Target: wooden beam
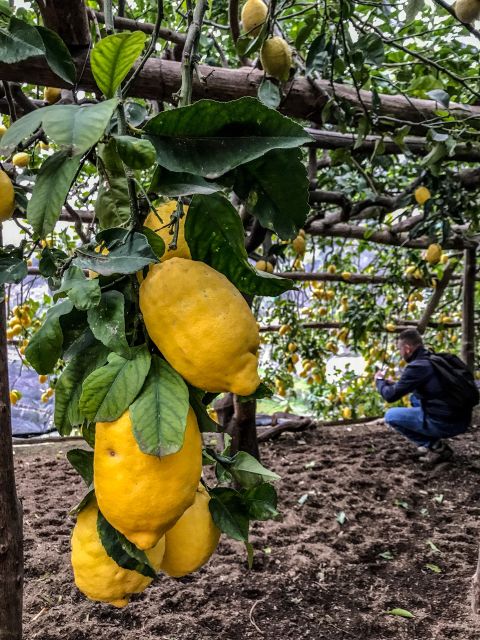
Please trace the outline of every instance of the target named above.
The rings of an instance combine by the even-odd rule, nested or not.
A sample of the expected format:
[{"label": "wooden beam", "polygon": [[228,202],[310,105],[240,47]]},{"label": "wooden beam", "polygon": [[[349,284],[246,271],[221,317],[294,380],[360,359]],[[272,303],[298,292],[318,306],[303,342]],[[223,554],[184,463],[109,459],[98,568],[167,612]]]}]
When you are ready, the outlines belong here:
[{"label": "wooden beam", "polygon": [[331,274],[327,272],[303,272],[295,271],[293,272],[276,272],[275,275],[286,278],[298,281],[314,281],[337,282],[342,282],[350,284],[383,284],[388,283],[390,279],[385,276],[380,276],[364,274],[358,274],[352,273],[348,279],[343,277],[341,273]]},{"label": "wooden beam", "polygon": [[[84,0],[44,0],[38,4],[43,20],[45,26],[54,31],[59,35],[72,52],[88,49],[90,42],[90,32],[86,6]],[[66,86],[64,85],[59,85],[57,81],[53,86]],[[19,77],[18,82],[23,80]]]},{"label": "wooden beam", "polygon": [[[114,17],[114,26],[116,30],[141,31],[148,34],[153,34],[155,24],[142,22],[137,20],[120,17]],[[160,27],[159,34],[159,38],[178,44],[183,45],[185,42],[186,36],[183,34],[168,28]],[[95,17],[99,23],[104,24],[105,22],[105,17],[103,13],[92,9],[88,9],[88,13],[91,18]]]},{"label": "wooden beam", "polygon": [[[246,67],[236,69],[199,65],[193,81],[193,100],[208,98],[221,101],[229,101],[245,96],[256,96],[264,75],[262,71]],[[181,82],[181,62],[153,58],[148,61],[132,87],[131,95],[156,100],[175,101],[174,95],[179,89]],[[333,93],[329,80],[320,80],[314,86],[304,77],[297,77],[289,85],[279,111],[288,115],[316,122],[321,122],[322,109]],[[0,76],[3,80],[22,82],[39,85],[52,85],[68,88],[66,84],[53,73],[43,58],[33,58],[13,64],[0,63]],[[439,105],[434,101],[415,98],[406,98],[400,95],[381,95],[381,104],[377,111],[381,115],[419,123],[433,116]],[[372,107],[372,94],[367,91],[360,91],[363,107],[355,89],[347,85],[336,84],[333,88],[336,98],[346,101],[351,107],[359,112]],[[451,103],[450,111],[454,117],[480,117],[480,106]],[[88,61],[79,78],[78,88],[90,91],[98,91]],[[77,62],[79,73],[83,68],[83,56]],[[318,84],[321,91],[315,89]]]},{"label": "wooden beam", "polygon": [[[16,493],[12,443],[11,417],[9,395],[8,356],[6,336],[6,310],[3,285],[0,289],[0,604],[0,640],[22,640],[23,570],[23,542],[21,506]],[[0,247],[2,244],[2,226],[0,222]]]},{"label": "wooden beam", "polygon": [[475,353],[475,298],[476,276],[476,252],[475,248],[465,249],[463,286],[462,315],[462,358],[472,372],[474,371]]}]

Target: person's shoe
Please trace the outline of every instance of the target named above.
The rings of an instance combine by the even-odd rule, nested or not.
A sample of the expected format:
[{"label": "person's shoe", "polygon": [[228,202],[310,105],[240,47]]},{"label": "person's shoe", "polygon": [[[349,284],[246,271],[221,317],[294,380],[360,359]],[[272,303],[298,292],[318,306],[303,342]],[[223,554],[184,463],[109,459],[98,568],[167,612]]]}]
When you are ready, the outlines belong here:
[{"label": "person's shoe", "polygon": [[419,458],[419,461],[423,463],[433,464],[437,464],[451,459],[453,455],[453,451],[450,446],[446,443],[442,441],[438,441],[433,447],[429,449],[427,453]]}]

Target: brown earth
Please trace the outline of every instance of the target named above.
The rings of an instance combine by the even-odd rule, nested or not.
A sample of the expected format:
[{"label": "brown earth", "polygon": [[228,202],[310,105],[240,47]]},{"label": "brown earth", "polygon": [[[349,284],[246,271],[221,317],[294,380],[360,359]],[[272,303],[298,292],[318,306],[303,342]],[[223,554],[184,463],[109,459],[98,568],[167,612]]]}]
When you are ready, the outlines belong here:
[{"label": "brown earth", "polygon": [[[253,570],[247,570],[242,544],[224,538],[211,562],[196,574],[179,580],[162,577],[123,611],[86,600],[74,587],[69,561],[69,537],[73,525],[66,512],[82,494],[82,484],[64,458],[66,445],[16,448],[17,478],[25,512],[25,640],[231,640],[248,639],[383,640],[478,639],[480,624],[469,611],[470,580],[477,558],[480,505],[480,443],[475,430],[455,440],[456,459],[432,470],[422,468],[414,461],[411,448],[402,438],[382,428],[362,425],[283,435],[279,440],[262,445],[263,462],[283,476],[279,486],[281,517],[277,522],[255,524],[251,538],[256,550]],[[415,614],[412,619],[389,616],[385,612],[398,606]],[[343,526],[335,518],[341,511],[347,516]],[[437,574],[427,564],[442,570]]]}]

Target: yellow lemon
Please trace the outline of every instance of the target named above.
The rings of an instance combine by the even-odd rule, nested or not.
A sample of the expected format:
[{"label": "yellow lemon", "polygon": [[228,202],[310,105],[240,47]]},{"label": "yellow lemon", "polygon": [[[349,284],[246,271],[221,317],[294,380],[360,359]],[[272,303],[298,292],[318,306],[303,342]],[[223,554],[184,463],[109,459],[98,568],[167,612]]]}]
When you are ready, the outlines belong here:
[{"label": "yellow lemon", "polygon": [[17,152],[19,153],[14,154],[12,159],[12,163],[17,167],[22,168],[27,167],[30,161],[30,156],[28,153],[22,152]]},{"label": "yellow lemon", "polygon": [[[90,599],[106,602],[117,607],[123,607],[128,604],[130,595],[141,592],[152,582],[152,578],[143,575],[135,571],[122,568],[113,559],[108,556],[97,531],[98,508],[96,501],[92,499],[88,504],[78,515],[71,539],[71,560],[75,582],[80,591]],[[159,570],[163,559],[165,547],[165,540],[163,536],[154,548],[146,552],[148,558],[154,569]]]},{"label": "yellow lemon", "polygon": [[109,523],[124,535],[140,549],[148,549],[155,545],[168,528],[174,524],[194,500],[202,468],[202,442],[194,411],[189,409],[183,447],[179,452],[161,457],[142,453],[133,434],[129,411],[125,412],[117,421],[97,423],[94,456],[94,485],[99,508]]},{"label": "yellow lemon", "polygon": [[303,256],[305,252],[306,246],[305,238],[303,236],[299,235],[292,241],[292,245],[297,255],[299,255]]},{"label": "yellow lemon", "polygon": [[350,407],[344,407],[342,410],[342,417],[347,420],[352,418],[352,411]]},{"label": "yellow lemon", "polygon": [[9,177],[4,171],[0,169],[0,222],[6,221],[7,219],[11,218],[15,208],[15,195],[13,185]]},{"label": "yellow lemon", "polygon": [[284,335],[290,332],[292,328],[291,325],[287,324],[285,324],[281,326],[279,330],[279,335],[283,336]]},{"label": "yellow lemon", "polygon": [[269,273],[273,273],[274,269],[272,263],[268,261],[264,260],[258,260],[255,265],[257,269],[257,270],[262,271]]},{"label": "yellow lemon", "polygon": [[292,64],[292,55],[290,47],[284,39],[278,36],[266,39],[263,44],[261,50],[261,61],[264,69],[267,74],[281,81],[287,81],[289,77]]},{"label": "yellow lemon", "polygon": [[148,333],[169,364],[192,385],[206,391],[215,392],[230,391],[239,395],[248,395],[254,392],[260,383],[257,371],[259,341],[259,333],[255,318],[243,297],[226,277],[204,263],[180,258],[173,258],[163,263],[154,265],[140,287],[140,306]]},{"label": "yellow lemon", "polygon": [[3,124],[0,124],[0,139],[6,133],[7,129]]},{"label": "yellow lemon", "polygon": [[180,218],[177,242],[177,248],[170,250],[169,245],[173,239],[173,234],[170,233],[171,227],[166,226],[170,221],[171,216],[175,211],[177,207],[177,202],[173,200],[159,206],[156,210],[159,217],[151,210],[144,223],[144,226],[156,232],[163,240],[165,244],[165,252],[160,259],[161,262],[176,257],[180,258],[191,259],[191,255],[185,239],[185,223],[188,206],[184,205],[183,209],[184,215]]},{"label": "yellow lemon", "polygon": [[442,248],[439,244],[433,243],[435,244],[430,244],[426,252],[425,257],[426,261],[430,264],[434,265],[438,263],[442,256]]},{"label": "yellow lemon", "polygon": [[247,0],[242,9],[241,16],[241,20],[244,32],[250,37],[255,37],[259,34],[268,14],[268,8],[262,0]]},{"label": "yellow lemon", "polygon": [[203,486],[199,485],[194,502],[183,514],[174,526],[165,533],[165,550],[161,570],[173,577],[179,577],[196,571],[207,562],[217,547],[221,531],[216,527],[209,510],[210,496]]},{"label": "yellow lemon", "polygon": [[420,205],[422,205],[431,198],[431,194],[428,188],[424,187],[425,186],[420,186],[415,190],[414,195],[416,202]]},{"label": "yellow lemon", "polygon": [[55,103],[60,99],[61,95],[61,90],[60,88],[52,87],[45,87],[44,90],[44,100],[50,104],[54,104]]},{"label": "yellow lemon", "polygon": [[470,24],[476,21],[480,16],[480,3],[476,0],[457,0],[453,5],[454,10],[457,17],[461,22],[465,23]]}]

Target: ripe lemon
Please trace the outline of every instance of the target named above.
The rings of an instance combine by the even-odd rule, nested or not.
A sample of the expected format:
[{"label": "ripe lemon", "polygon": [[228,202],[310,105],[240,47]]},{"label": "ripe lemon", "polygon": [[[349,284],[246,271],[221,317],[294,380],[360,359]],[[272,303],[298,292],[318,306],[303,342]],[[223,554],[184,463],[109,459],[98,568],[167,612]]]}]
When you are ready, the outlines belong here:
[{"label": "ripe lemon", "polygon": [[54,104],[55,103],[60,99],[61,95],[61,90],[60,88],[52,87],[45,87],[44,90],[44,100],[50,104]]},{"label": "ripe lemon", "polygon": [[273,273],[274,269],[272,263],[268,261],[264,260],[258,260],[255,265],[257,269],[257,270],[262,271],[269,273]]},{"label": "ripe lemon", "polygon": [[0,222],[6,221],[7,219],[11,218],[15,208],[15,195],[13,185],[9,177],[4,171],[0,169]]},{"label": "ripe lemon", "polygon": [[230,391],[239,395],[248,395],[254,392],[260,382],[257,371],[258,360],[257,353],[260,344],[258,328],[254,317],[243,297],[227,278],[204,263],[180,258],[173,258],[163,263],[154,265],[140,287],[140,306],[149,335],[170,365],[191,384],[205,391],[215,392]]},{"label": "ripe lemon", "polygon": [[94,457],[94,485],[99,508],[109,523],[124,535],[140,549],[148,549],[155,545],[168,528],[173,525],[194,500],[202,468],[202,442],[194,411],[189,409],[183,447],[178,453],[160,457],[146,454],[141,451],[133,434],[129,411],[125,412],[117,421],[97,423]]},{"label": "ripe lemon", "polygon": [[292,245],[297,255],[303,256],[305,252],[306,246],[305,238],[303,236],[299,235],[292,241]]},{"label": "ripe lemon", "polygon": [[241,16],[241,20],[244,32],[250,37],[255,37],[259,34],[268,14],[268,8],[262,0],[247,0],[242,9]]},{"label": "ripe lemon", "polygon": [[281,37],[276,36],[269,38],[263,43],[261,51],[261,62],[264,69],[267,74],[281,81],[287,81],[289,77],[292,64],[292,57],[291,50],[287,42]]},{"label": "ripe lemon", "polygon": [[6,132],[8,128],[3,125],[4,124],[0,124],[0,137],[1,139]]},{"label": "ripe lemon", "polygon": [[429,245],[425,255],[425,258],[428,263],[433,265],[437,264],[440,260],[442,256],[442,247],[438,244],[434,243]]},{"label": "ripe lemon", "polygon": [[24,168],[28,166],[30,161],[30,155],[27,153],[23,152],[19,152],[15,154],[14,154],[12,158],[12,162],[14,166],[21,168]]},{"label": "ripe lemon", "polygon": [[[123,607],[127,605],[131,594],[141,592],[152,582],[152,578],[147,577],[135,571],[122,568],[108,555],[100,540],[97,530],[98,507],[95,500],[91,500],[87,506],[79,513],[73,532],[71,542],[71,560],[74,574],[75,584],[89,599],[107,602],[116,607]],[[160,570],[165,548],[165,540],[163,536],[152,550],[145,552],[155,570]]]},{"label": "ripe lemon", "polygon": [[454,3],[453,7],[456,15],[459,20],[464,23],[470,24],[476,21],[480,16],[480,3],[476,0],[458,0]]},{"label": "ripe lemon", "polygon": [[420,186],[415,190],[414,195],[416,202],[420,205],[422,205],[431,198],[431,194],[428,188],[424,187],[425,186]]},{"label": "ripe lemon", "polygon": [[285,324],[281,326],[279,330],[279,335],[283,336],[284,335],[290,332],[292,329],[291,325],[287,324]]},{"label": "ripe lemon", "polygon": [[342,410],[342,417],[347,420],[352,418],[352,411],[350,407],[344,407]]},{"label": "ripe lemon", "polygon": [[199,485],[194,502],[184,513],[174,526],[165,533],[165,552],[161,566],[161,570],[173,577],[180,577],[193,572],[197,570],[207,562],[217,547],[221,531],[216,527],[209,510],[210,497],[203,485]]}]

